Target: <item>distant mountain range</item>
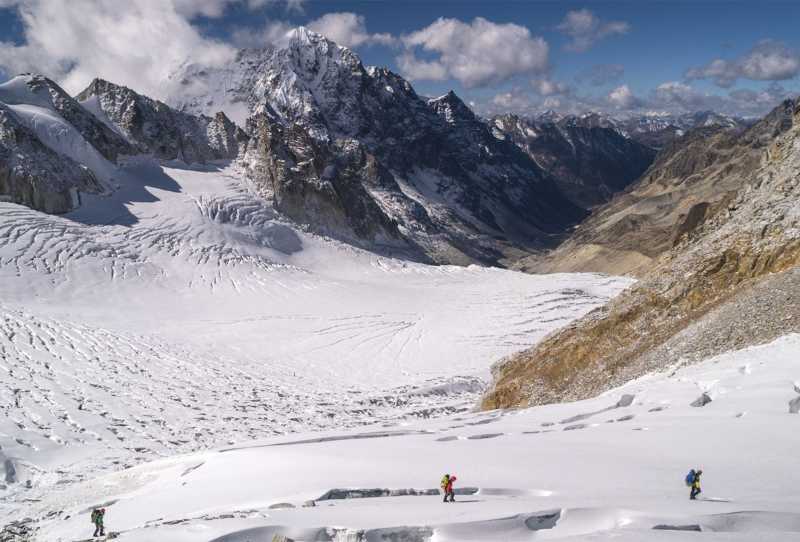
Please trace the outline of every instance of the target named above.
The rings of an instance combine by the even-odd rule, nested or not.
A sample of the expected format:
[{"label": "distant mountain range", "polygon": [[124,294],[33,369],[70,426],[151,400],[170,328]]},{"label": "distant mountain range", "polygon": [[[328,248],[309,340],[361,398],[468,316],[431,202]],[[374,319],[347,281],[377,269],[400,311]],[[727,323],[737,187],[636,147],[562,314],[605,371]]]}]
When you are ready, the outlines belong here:
[{"label": "distant mountain range", "polygon": [[606,202],[637,179],[652,163],[658,147],[701,124],[739,129],[741,121],[707,112],[681,117],[655,116],[621,120],[595,114],[563,117],[551,112],[532,119],[509,115],[486,120],[477,116],[453,91],[432,100],[418,95],[408,81],[384,68],[365,67],[355,53],[301,27],[288,34],[285,46],[241,50],[235,61],[221,68],[188,64],[170,77],[176,89],[163,103],[99,78],[73,98],[44,76],[20,76],[0,87],[0,196],[47,212],[64,213],[80,204],[80,193],[105,193],[114,189],[114,170],[129,157],[144,155],[160,161],[177,161],[192,166],[223,160],[238,160],[250,189],[288,218],[317,232],[386,254],[435,263],[508,265],[525,256],[539,254],[558,245],[592,208]]},{"label": "distant mountain range", "polygon": [[682,114],[660,113],[652,113],[640,115],[628,115],[617,117],[603,113],[591,112],[580,115],[563,115],[551,110],[525,119],[536,124],[555,124],[561,126],[573,125],[587,127],[611,128],[618,131],[624,136],[635,140],[654,149],[660,149],[673,140],[696,128],[715,126],[728,129],[745,129],[753,124],[758,120],[721,114],[711,111],[700,111]]},{"label": "distant mountain range", "polygon": [[512,114],[493,118],[491,122],[496,137],[509,139],[522,149],[541,167],[556,179],[560,189],[575,203],[587,209],[607,201],[639,177],[653,161],[657,151],[627,136],[610,122],[597,116],[529,119]]}]

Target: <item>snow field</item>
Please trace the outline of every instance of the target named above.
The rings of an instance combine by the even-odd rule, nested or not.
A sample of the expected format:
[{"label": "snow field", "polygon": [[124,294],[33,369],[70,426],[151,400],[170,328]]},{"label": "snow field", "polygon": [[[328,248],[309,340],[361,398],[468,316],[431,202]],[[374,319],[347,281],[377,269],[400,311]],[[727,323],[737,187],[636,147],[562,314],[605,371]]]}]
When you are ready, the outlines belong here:
[{"label": "snow field", "polygon": [[600,305],[631,281],[594,275],[532,276],[498,269],[427,266],[380,257],[307,233],[282,219],[247,192],[235,168],[221,164],[201,170],[159,166],[140,158],[113,173],[117,189],[109,196],[85,196],[83,207],[65,216],[49,216],[12,204],[0,203],[0,410],[0,461],[5,473],[0,514],[10,520],[30,515],[30,502],[94,477],[157,458],[295,432],[372,426],[369,430],[472,410],[487,382],[489,365],[503,356],[536,343],[544,334]]},{"label": "snow field", "polygon": [[[517,411],[469,413],[433,420],[408,422],[394,428],[286,436],[165,459],[53,491],[38,507],[60,513],[41,533],[48,540],[74,540],[86,531],[86,510],[106,502],[108,524],[125,541],[262,541],[280,533],[302,541],[389,540],[426,541],[499,540],[795,540],[800,534],[799,498],[793,473],[800,436],[795,415],[789,413],[788,403],[796,394],[791,383],[797,379],[800,337],[794,334],[765,345],[727,354],[698,365],[649,376],[590,400]],[[444,471],[456,474],[461,491],[453,505],[433,494]],[[704,469],[702,500],[691,502],[682,478],[691,466]],[[716,399],[702,407],[690,406],[702,389],[716,389]]]}]

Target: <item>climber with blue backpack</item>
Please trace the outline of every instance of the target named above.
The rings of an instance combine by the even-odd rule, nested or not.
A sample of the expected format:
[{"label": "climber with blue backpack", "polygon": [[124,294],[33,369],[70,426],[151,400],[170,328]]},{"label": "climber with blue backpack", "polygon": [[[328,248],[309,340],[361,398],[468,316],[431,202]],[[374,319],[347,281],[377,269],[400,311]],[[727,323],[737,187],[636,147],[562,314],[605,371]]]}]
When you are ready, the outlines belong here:
[{"label": "climber with blue backpack", "polygon": [[697,496],[701,493],[700,482],[700,476],[702,475],[703,471],[699,469],[691,469],[686,476],[685,481],[686,485],[691,488],[690,491],[690,500],[696,500]]}]

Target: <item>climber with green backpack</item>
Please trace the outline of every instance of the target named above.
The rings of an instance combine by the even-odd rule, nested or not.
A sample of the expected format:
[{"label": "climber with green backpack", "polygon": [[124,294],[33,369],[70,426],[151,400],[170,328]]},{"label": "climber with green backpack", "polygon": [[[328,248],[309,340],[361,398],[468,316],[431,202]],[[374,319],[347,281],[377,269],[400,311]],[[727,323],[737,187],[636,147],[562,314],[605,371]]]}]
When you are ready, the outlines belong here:
[{"label": "climber with green backpack", "polygon": [[101,537],[105,535],[104,526],[104,522],[105,508],[100,508],[98,509],[94,509],[91,514],[91,521],[94,526],[95,524],[95,529],[93,537]]}]

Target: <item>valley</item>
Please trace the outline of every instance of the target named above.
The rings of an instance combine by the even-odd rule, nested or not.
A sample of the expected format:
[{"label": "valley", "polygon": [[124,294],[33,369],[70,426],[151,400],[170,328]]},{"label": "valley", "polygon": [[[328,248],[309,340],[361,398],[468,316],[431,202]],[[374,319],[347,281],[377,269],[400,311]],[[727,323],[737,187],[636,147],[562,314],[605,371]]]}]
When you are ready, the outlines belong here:
[{"label": "valley", "polygon": [[[163,68],[153,95],[94,72],[72,96],[55,76],[27,73],[0,78],[0,197],[0,542],[85,542],[93,510],[106,508],[107,538],[135,542],[407,542],[571,540],[794,540],[800,531],[793,471],[799,436],[800,208],[800,100],[759,96],[774,109],[759,119],[692,107],[648,109],[660,92],[685,90],[683,83],[662,84],[647,97],[636,97],[626,84],[610,91],[603,111],[497,112],[451,91],[427,97],[407,71],[421,42],[429,55],[439,50],[421,35],[364,35],[361,42],[406,47],[399,71],[364,64],[359,53],[308,27],[293,25],[259,47],[220,45],[219,54],[193,57]],[[570,87],[540,78],[526,83],[550,103],[577,96]],[[684,472],[703,467],[701,500],[689,502]],[[438,483],[445,471],[457,475],[454,503],[442,503]],[[473,82],[438,74],[474,98]],[[473,23],[490,34],[491,22],[478,17]],[[517,32],[531,46],[527,28]]]}]

